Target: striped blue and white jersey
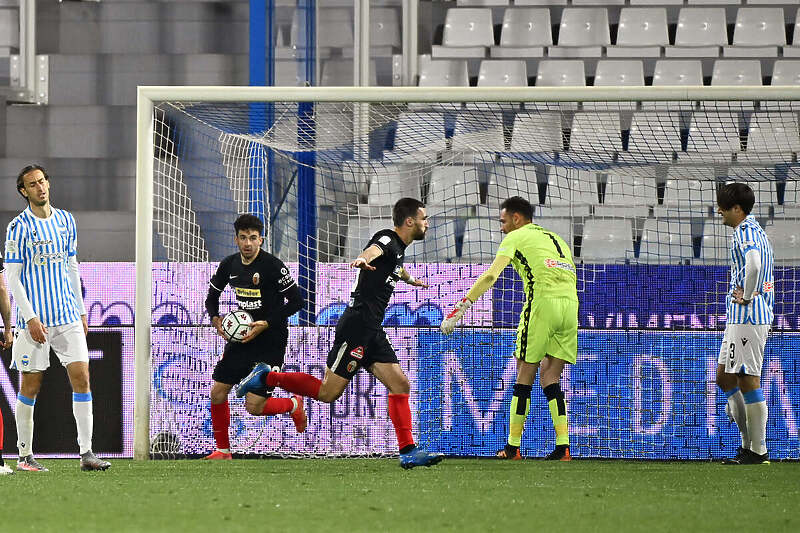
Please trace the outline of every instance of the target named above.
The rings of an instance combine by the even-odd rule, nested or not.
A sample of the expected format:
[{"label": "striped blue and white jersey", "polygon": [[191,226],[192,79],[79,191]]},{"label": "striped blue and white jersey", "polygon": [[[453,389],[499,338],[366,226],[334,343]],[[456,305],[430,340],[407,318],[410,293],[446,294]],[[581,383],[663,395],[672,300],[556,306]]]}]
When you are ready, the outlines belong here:
[{"label": "striped blue and white jersey", "polygon": [[[726,298],[726,304],[727,322],[735,324],[771,324],[774,317],[773,311],[775,299],[773,269],[773,251],[766,234],[753,215],[749,215],[735,228],[731,241],[730,251],[731,267],[730,286]],[[758,250],[761,260],[761,267],[756,284],[755,292],[759,294],[755,295],[750,304],[746,306],[735,303],[732,298],[733,291],[738,287],[744,287],[745,275],[745,254],[750,250]]]},{"label": "striped blue and white jersey", "polygon": [[[5,246],[5,261],[8,265],[15,263],[22,265],[21,281],[33,309],[43,325],[50,327],[67,324],[81,320],[75,294],[70,283],[68,266],[69,258],[77,254],[77,233],[75,221],[72,214],[64,210],[52,208],[51,216],[45,219],[37,217],[28,207],[10,222],[7,228]],[[23,329],[27,326],[18,312],[17,327]]]}]

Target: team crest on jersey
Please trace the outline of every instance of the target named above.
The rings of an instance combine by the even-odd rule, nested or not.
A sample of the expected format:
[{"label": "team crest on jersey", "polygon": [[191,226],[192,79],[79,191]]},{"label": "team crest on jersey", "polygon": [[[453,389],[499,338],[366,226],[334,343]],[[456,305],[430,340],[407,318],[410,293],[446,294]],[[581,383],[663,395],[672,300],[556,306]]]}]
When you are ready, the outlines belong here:
[{"label": "team crest on jersey", "polygon": [[27,354],[23,354],[21,357],[21,362],[24,367],[27,367],[30,363],[30,355]]},{"label": "team crest on jersey", "polygon": [[348,373],[350,373],[354,372],[356,368],[358,363],[354,360],[349,362],[346,368]]},{"label": "team crest on jersey", "polygon": [[257,286],[259,284],[260,280],[260,275],[257,271],[253,276],[252,279],[252,283]]},{"label": "team crest on jersey", "polygon": [[363,346],[358,346],[350,352],[350,355],[355,359],[361,360],[362,359],[364,354],[364,350]]}]

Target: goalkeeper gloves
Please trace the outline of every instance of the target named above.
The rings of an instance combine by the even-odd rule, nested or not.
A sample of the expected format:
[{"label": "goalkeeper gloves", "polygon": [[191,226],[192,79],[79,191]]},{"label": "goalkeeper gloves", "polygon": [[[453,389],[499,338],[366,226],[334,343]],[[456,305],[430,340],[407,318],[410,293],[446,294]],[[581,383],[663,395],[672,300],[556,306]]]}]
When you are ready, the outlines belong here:
[{"label": "goalkeeper gloves", "polygon": [[443,334],[448,335],[454,331],[455,327],[467,310],[471,307],[472,303],[468,298],[465,297],[458,301],[455,307],[442,322],[440,326],[440,330]]}]

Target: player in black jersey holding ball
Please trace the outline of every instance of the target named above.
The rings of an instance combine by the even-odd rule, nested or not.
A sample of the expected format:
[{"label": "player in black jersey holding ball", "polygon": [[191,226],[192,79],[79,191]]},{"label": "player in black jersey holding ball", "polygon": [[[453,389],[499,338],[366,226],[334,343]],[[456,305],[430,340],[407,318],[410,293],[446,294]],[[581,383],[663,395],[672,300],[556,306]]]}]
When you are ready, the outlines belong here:
[{"label": "player in black jersey holding ball", "polygon": [[[300,290],[283,261],[262,249],[264,224],[256,216],[245,214],[238,217],[234,224],[236,243],[240,252],[223,259],[211,280],[205,305],[212,323],[220,336],[227,339],[222,329],[222,319],[219,314],[219,298],[226,285],[233,287],[239,309],[247,311],[254,318],[247,335],[242,342],[227,342],[222,358],[217,364],[212,375],[211,402],[212,427],[217,447],[206,459],[231,459],[229,437],[230,411],[227,397],[233,385],[249,373],[255,364],[260,363],[274,370],[282,369],[288,337],[288,318],[302,308],[303,300]],[[265,386],[252,389],[246,399],[246,409],[253,415],[264,416],[290,412],[298,432],[304,432],[307,422],[302,397],[297,395],[292,398],[271,398],[272,389]]]},{"label": "player in black jersey holding ball", "polygon": [[402,198],[393,207],[394,228],[377,232],[350,266],[359,269],[355,290],[351,294],[349,306],[341,316],[336,327],[334,343],[328,355],[326,372],[322,381],[308,374],[275,372],[266,364],[257,365],[249,375],[241,381],[237,390],[237,397],[265,387],[280,387],[287,391],[331,403],[340,397],[349,382],[362,366],[388,388],[388,412],[397,434],[401,467],[430,466],[441,461],[443,455],[429,452],[416,447],[412,434],[412,417],[409,405],[410,384],[382,327],[385,312],[398,280],[419,287],[427,287],[424,283],[413,278],[402,266],[406,247],[416,240],[424,239],[428,224],[423,202],[410,198]]}]

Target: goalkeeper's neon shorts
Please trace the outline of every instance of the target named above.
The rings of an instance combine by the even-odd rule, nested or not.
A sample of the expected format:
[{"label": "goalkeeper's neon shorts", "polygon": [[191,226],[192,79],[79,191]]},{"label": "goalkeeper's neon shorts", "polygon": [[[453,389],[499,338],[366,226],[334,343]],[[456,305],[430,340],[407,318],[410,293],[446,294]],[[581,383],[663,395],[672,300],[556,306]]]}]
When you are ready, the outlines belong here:
[{"label": "goalkeeper's neon shorts", "polygon": [[547,355],[560,359],[572,364],[576,363],[577,351],[578,313],[578,301],[567,298],[539,298],[530,304],[526,303],[523,309],[517,332],[515,357],[529,363],[538,363]]}]

